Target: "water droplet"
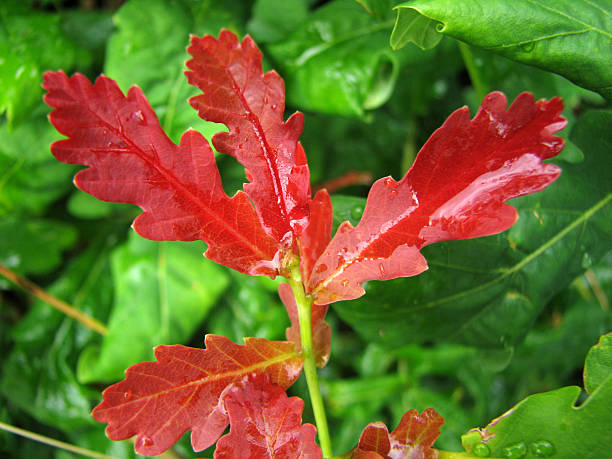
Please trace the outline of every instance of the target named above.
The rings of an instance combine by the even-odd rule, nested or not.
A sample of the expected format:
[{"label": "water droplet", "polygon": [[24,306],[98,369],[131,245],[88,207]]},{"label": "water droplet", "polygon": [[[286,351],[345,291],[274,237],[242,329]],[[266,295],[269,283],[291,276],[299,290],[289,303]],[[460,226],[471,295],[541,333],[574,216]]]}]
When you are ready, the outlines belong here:
[{"label": "water droplet", "polygon": [[131,399],[133,395],[132,391],[130,390],[129,390],[125,392],[124,391],[123,396],[124,400],[127,401]]},{"label": "water droplet", "polygon": [[385,185],[390,187],[394,185],[393,180],[391,177],[387,177],[385,180]]},{"label": "water droplet", "polygon": [[145,436],[142,436],[139,441],[140,444],[145,447],[150,447],[154,445],[154,441],[149,437]]},{"label": "water droplet", "polygon": [[582,260],[582,268],[587,269],[591,267],[593,263],[592,259],[588,253],[584,253]]},{"label": "water droplet", "polygon": [[138,110],[131,115],[132,119],[136,121],[137,123],[141,125],[145,125],[146,123],[144,117],[144,116],[141,110]]},{"label": "water droplet", "polygon": [[527,53],[532,52],[535,47],[535,42],[531,41],[533,42],[524,43],[526,44],[521,45],[522,50]]},{"label": "water droplet", "polygon": [[531,443],[531,452],[537,457],[548,457],[552,456],[556,453],[554,446],[551,442],[545,440],[542,440]]},{"label": "water droplet", "polygon": [[391,190],[391,196],[392,200],[397,194],[397,191],[395,190]]},{"label": "water droplet", "polygon": [[474,447],[472,451],[476,457],[488,457],[490,454],[490,448],[484,443],[479,443],[474,446]]},{"label": "water droplet", "polygon": [[233,130],[235,134],[239,134],[240,132],[240,128],[239,126],[235,126],[233,129]]},{"label": "water droplet", "polygon": [[364,207],[361,205],[355,205],[351,210],[351,218],[354,220],[359,220],[362,216],[364,211]]},{"label": "water droplet", "polygon": [[385,269],[383,263],[380,263],[378,267],[379,269],[380,274],[383,278],[385,275]]},{"label": "water droplet", "polygon": [[319,274],[327,270],[327,265],[325,264],[321,264],[315,269],[315,273]]},{"label": "water droplet", "polygon": [[277,104],[272,104],[271,107],[272,110],[276,110],[277,108]]},{"label": "water droplet", "polygon": [[522,442],[503,448],[502,453],[503,457],[507,459],[517,459],[522,458],[526,455],[527,451],[526,445]]},{"label": "water droplet", "polygon": [[345,279],[341,281],[341,285],[344,287],[348,287],[349,283],[350,282],[346,279]]},{"label": "water droplet", "polygon": [[269,102],[269,100],[267,96],[265,96],[263,101],[265,105],[266,103],[266,106]]}]

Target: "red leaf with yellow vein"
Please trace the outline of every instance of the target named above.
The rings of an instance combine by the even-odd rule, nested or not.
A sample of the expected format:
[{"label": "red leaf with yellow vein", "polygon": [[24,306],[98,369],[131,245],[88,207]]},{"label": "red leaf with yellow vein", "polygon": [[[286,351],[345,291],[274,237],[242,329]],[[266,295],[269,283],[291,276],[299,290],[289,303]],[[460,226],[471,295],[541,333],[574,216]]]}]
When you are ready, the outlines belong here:
[{"label": "red leaf with yellow vein", "polygon": [[214,443],[223,432],[229,420],[222,404],[222,396],[225,390],[233,384],[252,374],[266,374],[271,382],[285,389],[295,381],[301,372],[303,360],[292,343],[266,340],[261,338],[245,338],[245,345],[238,345],[223,336],[206,335],[206,349],[189,348],[181,345],[159,346],[155,349],[156,362],[145,362],[134,365],[127,370],[125,380],[111,386],[104,391],[104,399],[93,411],[94,418],[101,422],[109,422],[105,432],[111,440],[121,440],[137,435],[135,446],[136,452],[145,455],[156,455],[171,447],[188,430],[192,430],[191,440],[195,451],[201,451]]},{"label": "red leaf with yellow vein", "polygon": [[431,408],[425,410],[419,415],[416,410],[411,410],[405,413],[396,429],[390,435],[384,423],[375,422],[368,425],[362,433],[358,445],[354,450],[343,457],[354,459],[374,459],[378,457],[385,459],[434,459],[438,457],[438,452],[431,447],[440,433],[440,428],[445,420]]},{"label": "red leaf with yellow vein", "polygon": [[292,242],[292,234],[299,236],[308,222],[308,207],[310,196],[310,176],[305,153],[298,140],[303,128],[304,119],[301,113],[295,113],[284,123],[285,98],[283,81],[275,71],[262,73],[262,55],[253,40],[248,35],[241,43],[233,33],[223,29],[218,40],[211,36],[193,37],[188,52],[194,57],[185,64],[191,70],[186,72],[189,83],[202,90],[203,94],[189,99],[192,106],[198,110],[201,117],[207,120],[225,124],[230,132],[218,133],[213,138],[213,143],[218,151],[232,155],[246,168],[249,183],[243,187],[253,201],[265,228],[272,237],[287,244]]},{"label": "red leaf with yellow vein", "polygon": [[560,174],[559,167],[541,162],[557,154],[563,149],[563,139],[551,135],[567,125],[561,114],[563,106],[560,98],[534,102],[532,94],[522,93],[508,109],[505,96],[497,91],[486,96],[476,116],[471,121],[466,107],[454,112],[421,149],[414,164],[401,181],[397,182],[390,177],[380,179],[372,186],[361,221],[355,228],[345,221],[313,268],[309,286],[319,304],[356,298],[364,293],[361,284],[368,280],[382,280],[415,275],[427,269],[427,263],[419,251],[423,246],[439,241],[471,238],[494,234],[508,229],[517,219],[515,208],[503,203],[509,199],[540,191],[554,181]]},{"label": "red leaf with yellow vein", "polygon": [[102,200],[136,204],[145,211],[134,222],[133,227],[142,236],[155,240],[204,240],[209,246],[205,256],[219,263],[252,275],[275,275],[278,268],[278,244],[264,232],[247,196],[242,191],[230,198],[224,193],[213,153],[207,141],[197,131],[189,130],[182,136],[180,145],[175,145],[164,133],[154,112],[139,88],[133,86],[125,96],[114,81],[102,76],[92,85],[83,75],[77,74],[70,79],[62,72],[48,72],[44,74],[45,102],[54,108],[49,118],[57,130],[70,138],[55,142],[50,149],[61,162],[91,166],[75,176],[75,185]]},{"label": "red leaf with yellow vein", "polygon": [[[328,362],[331,350],[331,329],[324,319],[328,309],[327,305],[323,306],[313,304],[311,311],[311,323],[312,331],[313,351],[316,365],[320,368],[324,367]],[[286,329],[286,334],[287,340],[296,343],[299,349],[301,346],[301,337],[297,306],[294,295],[289,284],[283,283],[279,285],[279,295],[287,310],[291,323],[291,327]]]},{"label": "red leaf with yellow vein", "polygon": [[302,424],[303,400],[297,397],[288,397],[282,387],[270,383],[266,374],[249,377],[229,389],[222,400],[230,420],[230,432],[219,439],[214,455],[215,459],[252,458],[263,459],[322,459],[322,451],[314,440],[316,429],[312,424]]}]

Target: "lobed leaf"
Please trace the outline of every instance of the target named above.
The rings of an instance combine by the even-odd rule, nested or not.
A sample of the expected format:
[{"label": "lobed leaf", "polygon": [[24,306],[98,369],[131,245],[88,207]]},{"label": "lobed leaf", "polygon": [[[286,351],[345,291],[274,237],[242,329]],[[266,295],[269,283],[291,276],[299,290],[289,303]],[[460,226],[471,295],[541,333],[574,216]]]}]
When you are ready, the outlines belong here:
[{"label": "lobed leaf", "polygon": [[440,426],[444,423],[444,419],[434,410],[430,408],[425,410],[420,414],[415,410],[411,410],[405,413],[396,429],[390,435],[386,426],[380,422],[371,423],[364,429],[357,445],[353,451],[344,457],[352,459],[373,459],[377,458],[388,459],[435,459],[439,455],[431,446],[440,433]]},{"label": "lobed leaf", "polygon": [[612,373],[612,332],[601,336],[598,344],[592,347],[587,355],[584,370],[584,383],[586,391],[590,394],[594,392]]},{"label": "lobed leaf", "polygon": [[241,382],[230,388],[223,398],[223,403],[230,420],[230,432],[219,439],[214,455],[215,459],[228,459],[240,457],[280,459],[290,458],[303,459],[322,459],[322,451],[314,440],[316,429],[312,424],[302,424],[301,418],[304,405],[304,401],[297,397],[288,397],[282,387],[270,383],[265,374],[253,377],[247,377]]},{"label": "lobed leaf", "polygon": [[517,218],[516,210],[503,202],[509,199],[540,191],[554,181],[560,174],[560,168],[551,164],[542,164],[542,160],[555,156],[563,147],[563,140],[551,134],[565,127],[565,120],[560,116],[562,101],[558,98],[534,102],[532,94],[522,93],[506,111],[507,100],[503,94],[494,91],[485,98],[476,116],[471,121],[467,107],[455,111],[424,145],[412,167],[399,183],[389,177],[379,180],[372,186],[361,221],[356,227],[345,221],[314,266],[309,284],[318,304],[357,298],[365,293],[361,285],[366,280],[383,280],[416,275],[427,269],[427,264],[419,249],[438,241],[474,238],[501,232],[513,225]]},{"label": "lobed leaf", "polygon": [[139,454],[150,455],[159,454],[169,448],[188,430],[192,430],[191,441],[195,451],[201,451],[214,443],[227,427],[228,419],[220,401],[226,388],[252,374],[267,374],[270,378],[270,382],[286,389],[296,380],[302,370],[303,358],[295,351],[293,343],[266,340],[259,338],[245,338],[245,345],[238,345],[221,336],[206,335],[206,349],[196,349],[178,345],[157,347],[155,351],[157,362],[145,362],[134,365],[126,371],[126,379],[107,388],[104,392],[104,400],[93,411],[94,418],[101,422],[108,422],[106,433],[111,440],[122,440],[137,434],[135,449]]},{"label": "lobed leaf", "polygon": [[155,240],[205,241],[209,246],[205,255],[212,260],[251,275],[275,275],[277,264],[275,258],[278,248],[276,242],[265,234],[246,195],[240,191],[230,198],[224,193],[212,150],[205,139],[197,131],[189,130],[182,136],[180,145],[175,145],[164,133],[155,114],[139,88],[133,86],[125,97],[114,81],[101,75],[93,86],[83,75],[77,74],[70,79],[62,72],[46,72],[43,86],[48,92],[44,99],[53,109],[49,119],[59,132],[70,137],[53,143],[51,149],[56,158],[65,163],[91,166],[75,176],[75,185],[102,200],[136,204],[145,211],[133,223],[134,229],[144,237]]},{"label": "lobed leaf", "polygon": [[[311,308],[311,321],[313,348],[314,358],[317,366],[320,368],[324,367],[328,362],[331,350],[331,329],[329,325],[324,319],[328,309],[328,305],[322,306],[313,304]],[[279,295],[287,310],[291,323],[291,327],[286,329],[286,334],[287,340],[294,343],[301,349],[301,334],[297,306],[294,295],[288,283],[283,283],[279,285]]]},{"label": "lobed leaf", "polygon": [[328,244],[332,234],[333,214],[333,210],[331,200],[327,190],[319,190],[309,204],[310,220],[300,238],[300,244],[299,248],[300,256],[300,270],[305,283],[310,276],[315,262],[323,252]]},{"label": "lobed leaf", "polygon": [[279,75],[273,71],[264,74],[262,70],[261,53],[252,39],[247,36],[241,43],[232,32],[223,29],[218,40],[210,36],[201,38],[193,37],[188,52],[194,57],[185,64],[191,70],[186,73],[189,83],[201,89],[203,94],[190,99],[191,104],[205,120],[225,124],[230,131],[216,134],[212,139],[216,150],[234,157],[245,167],[249,183],[244,185],[244,190],[253,201],[266,231],[277,241],[292,244],[291,234],[300,235],[308,221],[308,207],[310,196],[310,176],[305,153],[298,140],[303,128],[304,119],[301,113],[295,113],[284,123],[283,116],[285,106],[284,85]]},{"label": "lobed leaf", "polygon": [[397,21],[391,36],[391,45],[397,49],[412,41],[423,48],[435,46],[444,34],[470,44],[499,54],[508,58],[560,74],[581,86],[598,92],[608,99],[612,98],[612,71],[609,65],[612,47],[612,2],[605,0],[577,2],[570,0],[557,0],[553,2],[538,0],[518,0],[510,3],[499,0],[475,0],[469,1],[441,0],[419,0],[405,3],[395,7],[398,11]]}]

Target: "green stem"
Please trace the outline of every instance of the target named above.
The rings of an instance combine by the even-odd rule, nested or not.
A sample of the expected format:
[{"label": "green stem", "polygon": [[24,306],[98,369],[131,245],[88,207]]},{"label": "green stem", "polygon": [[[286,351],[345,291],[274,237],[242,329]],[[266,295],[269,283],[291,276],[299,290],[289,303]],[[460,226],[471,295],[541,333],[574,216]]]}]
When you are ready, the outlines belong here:
[{"label": "green stem", "polygon": [[324,457],[330,458],[333,456],[326,415],[319,384],[317,370],[314,356],[312,335],[311,312],[313,300],[306,296],[302,282],[299,264],[295,264],[291,269],[291,275],[289,282],[295,298],[297,306],[301,338],[301,342],[304,361],[304,371],[308,387],[320,444]]},{"label": "green stem", "polygon": [[485,84],[478,69],[473,55],[471,51],[470,46],[463,42],[459,41],[458,44],[469,76],[475,91],[480,100],[484,99],[487,93],[487,89]]}]

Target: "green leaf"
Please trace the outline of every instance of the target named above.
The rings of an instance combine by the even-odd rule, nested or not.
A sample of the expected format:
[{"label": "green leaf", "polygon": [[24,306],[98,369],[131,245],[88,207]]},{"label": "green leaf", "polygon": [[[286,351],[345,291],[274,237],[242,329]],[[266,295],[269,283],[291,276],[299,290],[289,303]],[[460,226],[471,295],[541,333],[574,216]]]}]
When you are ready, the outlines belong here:
[{"label": "green leaf", "polygon": [[0,221],[0,263],[20,274],[41,274],[49,272],[60,264],[62,252],[74,244],[77,235],[75,229],[69,224],[48,220],[21,219],[8,217]]},{"label": "green leaf", "polygon": [[257,0],[253,8],[253,14],[251,19],[247,25],[247,31],[259,45],[271,42],[277,42],[285,38],[288,34],[294,30],[307,18],[308,12],[308,0]]},{"label": "green leaf", "polygon": [[[98,339],[98,335],[38,299],[26,315],[13,330],[12,337],[14,344],[12,351],[3,361],[0,390],[10,401],[39,421],[69,431],[96,425],[90,415],[92,401],[99,397],[98,393],[77,382],[74,370],[78,356],[84,345]],[[111,238],[93,243],[91,248],[71,263],[60,278],[49,289],[50,293],[68,302],[76,308],[104,322],[112,300],[112,288],[108,263],[109,246],[113,242]]]},{"label": "green leaf", "polygon": [[268,47],[269,54],[278,64],[285,79],[288,101],[302,109],[331,114],[362,116],[366,110],[377,108],[389,99],[397,79],[402,55],[389,49],[387,43],[391,22],[381,22],[369,14],[353,0],[335,0],[318,9],[291,35],[282,42]]},{"label": "green leaf", "polygon": [[429,270],[417,277],[384,282],[370,282],[366,288],[367,294],[359,300],[334,305],[339,314],[369,340],[396,347],[412,341],[447,340],[482,347],[511,347],[520,342],[548,301],[567,286],[575,277],[610,250],[612,237],[612,195],[610,188],[612,166],[609,152],[612,148],[612,114],[608,112],[591,112],[582,117],[572,131],[571,139],[584,152],[585,162],[574,164],[563,164],[561,177],[544,192],[512,201],[519,211],[519,220],[510,230],[499,235],[467,241],[456,241],[428,246],[423,252],[429,264]]},{"label": "green leaf", "polygon": [[59,163],[51,154],[49,150],[50,143],[61,138],[48,122],[46,116],[40,115],[32,118],[9,131],[7,123],[0,126],[0,217],[22,215],[39,215],[52,202],[57,199],[72,187],[71,178],[76,168]]},{"label": "green leaf", "polygon": [[50,14],[30,11],[15,0],[6,0],[0,7],[0,78],[0,114],[6,112],[8,123],[12,125],[27,118],[31,111],[39,102],[42,96],[41,79],[42,72],[50,68],[59,68],[70,69],[79,61],[82,66],[86,67],[90,58],[89,54],[72,41],[67,38],[62,29],[60,17],[56,14]]},{"label": "green leaf", "polygon": [[601,336],[599,343],[591,348],[587,356],[585,364],[584,373],[585,387],[588,393],[593,394],[597,389],[612,373],[612,332]]},{"label": "green leaf", "polygon": [[[612,449],[612,438],[609,434],[609,417],[612,404],[612,373],[599,386],[580,406],[574,406],[580,394],[580,387],[572,386],[530,396],[491,423],[484,430],[475,430],[491,450],[491,457],[523,457],[527,459],[550,456],[569,458],[595,458],[606,457]],[[512,451],[516,454],[524,450],[524,455],[511,456]]]},{"label": "green leaf", "polygon": [[514,60],[560,74],[579,85],[598,92],[608,99],[612,99],[612,68],[609,64],[612,57],[612,2],[608,0],[577,2],[570,0],[545,1],[541,0],[518,0],[510,3],[499,0],[456,1],[452,0],[416,0],[398,6],[398,17],[391,39],[392,47],[398,48],[411,41],[423,47],[436,46],[435,34],[441,33],[475,46],[489,50]]},{"label": "green leaf", "polygon": [[389,18],[392,14],[392,6],[395,1],[389,0],[355,0],[364,7],[367,12],[379,18],[384,19]]},{"label": "green leaf", "polygon": [[133,85],[137,85],[142,89],[155,111],[166,133],[176,142],[184,131],[191,127],[199,131],[208,139],[215,133],[226,129],[220,124],[207,122],[198,117],[197,111],[188,104],[187,99],[199,93],[198,89],[188,84],[184,72],[184,64],[188,57],[186,50],[190,34],[202,35],[208,33],[217,35],[222,25],[227,26],[233,22],[223,14],[223,10],[214,10],[209,1],[195,3],[188,0],[169,2],[162,0],[134,0],[124,4],[114,17],[117,31],[108,42],[105,73],[116,81],[124,92]]},{"label": "green leaf", "polygon": [[118,380],[122,378],[127,367],[139,362],[153,359],[153,347],[162,344],[174,344],[187,342],[228,284],[227,274],[222,268],[202,256],[205,247],[199,243],[149,241],[132,232],[127,243],[114,251],[112,255],[112,268],[115,291],[114,305],[108,324],[108,332],[100,347],[89,347],[82,355],[78,365],[78,378],[83,382]]}]

